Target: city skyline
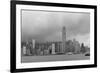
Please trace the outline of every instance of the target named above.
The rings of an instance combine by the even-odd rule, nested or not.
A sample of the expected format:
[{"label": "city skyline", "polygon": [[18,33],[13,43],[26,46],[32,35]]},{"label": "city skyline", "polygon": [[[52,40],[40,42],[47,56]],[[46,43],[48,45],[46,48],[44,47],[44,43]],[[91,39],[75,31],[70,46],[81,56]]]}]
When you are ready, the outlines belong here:
[{"label": "city skyline", "polygon": [[39,11],[22,11],[22,41],[28,40],[30,39],[34,39],[40,41],[61,41],[62,39],[61,35],[62,33],[62,27],[65,26],[66,28],[66,40],[75,39],[81,43],[83,42],[85,45],[89,46],[90,42],[89,43],[90,37],[90,14],[88,13],[79,13],[65,12],[67,13],[61,12],[55,12]]}]

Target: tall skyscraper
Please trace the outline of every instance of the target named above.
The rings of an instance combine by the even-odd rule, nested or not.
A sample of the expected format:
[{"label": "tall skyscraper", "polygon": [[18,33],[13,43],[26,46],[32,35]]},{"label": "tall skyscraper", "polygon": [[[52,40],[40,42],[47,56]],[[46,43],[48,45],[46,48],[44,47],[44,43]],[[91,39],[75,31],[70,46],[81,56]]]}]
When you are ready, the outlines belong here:
[{"label": "tall skyscraper", "polygon": [[66,27],[64,25],[62,28],[62,45],[61,52],[64,53],[65,53],[66,45]]}]

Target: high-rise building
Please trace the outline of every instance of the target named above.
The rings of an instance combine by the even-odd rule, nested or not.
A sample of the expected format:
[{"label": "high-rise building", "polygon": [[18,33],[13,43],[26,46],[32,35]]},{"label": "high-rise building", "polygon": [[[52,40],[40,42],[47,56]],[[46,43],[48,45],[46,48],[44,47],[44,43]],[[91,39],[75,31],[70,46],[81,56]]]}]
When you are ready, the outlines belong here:
[{"label": "high-rise building", "polygon": [[26,55],[31,55],[29,42],[28,40],[26,43]]},{"label": "high-rise building", "polygon": [[33,48],[35,48],[35,40],[33,38],[32,43]]},{"label": "high-rise building", "polygon": [[55,54],[55,44],[53,42],[52,47],[52,54]]},{"label": "high-rise building", "polygon": [[26,55],[26,46],[23,46],[23,55]]},{"label": "high-rise building", "polygon": [[31,51],[32,55],[35,55],[36,52],[35,47],[35,41],[36,40],[32,39],[32,46]]},{"label": "high-rise building", "polygon": [[75,50],[74,53],[80,53],[80,46],[79,42],[74,39],[73,40],[73,45]]},{"label": "high-rise building", "polygon": [[61,53],[65,53],[66,45],[66,28],[67,27],[63,26],[62,31],[62,44]]}]

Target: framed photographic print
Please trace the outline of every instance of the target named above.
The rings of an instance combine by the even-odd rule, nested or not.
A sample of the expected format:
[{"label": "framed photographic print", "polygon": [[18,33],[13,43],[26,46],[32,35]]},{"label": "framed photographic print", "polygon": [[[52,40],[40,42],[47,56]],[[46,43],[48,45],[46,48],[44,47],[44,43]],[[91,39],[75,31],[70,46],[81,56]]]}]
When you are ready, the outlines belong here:
[{"label": "framed photographic print", "polygon": [[96,67],[97,65],[97,7],[93,5],[84,5],[72,4],[52,3],[43,2],[23,1],[11,1],[11,72],[17,72],[36,71],[51,70],[68,69],[85,68]]}]

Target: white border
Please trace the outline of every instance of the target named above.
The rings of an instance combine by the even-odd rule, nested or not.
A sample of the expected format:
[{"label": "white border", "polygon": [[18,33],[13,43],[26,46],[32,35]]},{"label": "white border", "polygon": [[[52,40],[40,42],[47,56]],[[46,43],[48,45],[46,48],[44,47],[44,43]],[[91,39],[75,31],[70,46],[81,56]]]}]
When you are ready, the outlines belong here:
[{"label": "white border", "polygon": [[[89,9],[77,8],[73,8],[65,7],[67,8],[63,7],[56,7],[42,6],[27,5],[16,5],[16,68],[19,69],[28,68],[32,68],[47,67],[60,66],[64,66],[79,65],[83,65],[94,64],[94,10],[93,9]],[[37,62],[33,63],[35,62],[31,63],[21,63],[21,41],[20,43],[21,39],[21,31],[20,33],[21,29],[20,30],[21,26],[20,28],[21,24],[21,15],[20,17],[21,13],[21,9],[25,9],[38,10],[45,10],[60,11],[64,11],[79,12],[89,12],[90,14],[90,48],[91,48],[90,52],[91,56],[90,54],[90,60],[86,60],[82,61],[83,60],[79,61],[60,61],[56,62],[58,61],[54,62],[41,62],[37,63],[39,62],[35,63]]]}]

